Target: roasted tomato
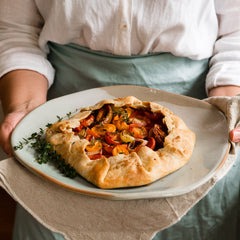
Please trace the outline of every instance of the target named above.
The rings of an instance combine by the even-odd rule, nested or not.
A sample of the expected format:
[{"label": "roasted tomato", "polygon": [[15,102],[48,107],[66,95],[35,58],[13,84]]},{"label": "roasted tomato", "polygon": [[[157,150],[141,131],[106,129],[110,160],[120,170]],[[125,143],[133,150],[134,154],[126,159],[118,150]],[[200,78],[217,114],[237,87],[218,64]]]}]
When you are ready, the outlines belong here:
[{"label": "roasted tomato", "polygon": [[102,143],[100,141],[96,140],[92,140],[86,147],[87,148],[85,148],[87,152],[95,152],[99,153],[101,151],[102,147]]},{"label": "roasted tomato", "polygon": [[128,119],[133,113],[134,111],[135,110],[129,107],[125,108],[119,107],[114,107],[113,112],[114,112],[114,116],[118,115],[120,117],[123,119],[128,120]]},{"label": "roasted tomato", "polygon": [[130,124],[129,129],[129,131],[133,137],[139,139],[143,139],[147,137],[148,136],[148,132],[145,127],[137,124]]},{"label": "roasted tomato", "polygon": [[78,127],[72,128],[72,131],[76,133],[80,132],[82,130],[83,126],[80,124]]},{"label": "roasted tomato", "polygon": [[154,124],[154,126],[152,130],[153,137],[154,137],[157,142],[160,146],[163,146],[164,138],[165,138],[167,134],[162,130],[159,124]]},{"label": "roasted tomato", "polygon": [[85,139],[89,141],[100,138],[100,135],[88,128],[87,128],[86,132],[86,136]]},{"label": "roasted tomato", "polygon": [[130,121],[131,124],[134,124],[143,126],[147,126],[149,123],[148,119],[144,119],[143,117],[143,119],[137,118],[131,118]]},{"label": "roasted tomato", "polygon": [[120,144],[120,141],[119,134],[111,132],[106,132],[105,135],[105,140],[108,144],[112,145],[110,144],[117,145],[115,144]]},{"label": "roasted tomato", "polygon": [[154,112],[144,111],[144,115],[149,119],[152,120],[162,119],[163,117],[162,113],[160,112]]},{"label": "roasted tomato", "polygon": [[88,116],[86,119],[85,119],[81,121],[81,126],[85,127],[89,127],[94,121],[94,119],[95,119],[93,115]]},{"label": "roasted tomato", "polygon": [[117,129],[121,131],[122,130],[128,130],[129,128],[129,118],[132,113],[134,110],[130,108],[115,108],[114,110],[114,114],[115,116],[113,118],[112,123],[115,124]]},{"label": "roasted tomato", "polygon": [[110,104],[106,104],[108,105],[104,105],[98,112],[96,119],[97,122],[101,122],[103,124],[110,123],[112,119],[113,115],[113,113],[112,108]]},{"label": "roasted tomato", "polygon": [[140,110],[137,111],[136,111],[130,116],[129,120],[131,124],[135,124],[143,126],[146,126],[150,124],[151,122],[151,120],[146,116],[144,111]]},{"label": "roasted tomato", "polygon": [[79,126],[72,129],[72,131],[77,133],[81,131],[83,128],[84,127],[89,127],[94,121],[94,117],[95,116],[91,115],[89,116],[85,119],[81,120]]},{"label": "roasted tomato", "polygon": [[124,130],[120,132],[120,137],[122,141],[122,142],[127,143],[134,141],[136,139],[132,136],[131,136],[130,132],[126,130]]},{"label": "roasted tomato", "polygon": [[115,156],[119,154],[121,154],[128,155],[129,153],[127,144],[122,144],[120,145],[116,145],[113,150],[112,152],[113,156]]},{"label": "roasted tomato", "polygon": [[88,157],[92,160],[100,159],[104,156],[101,154],[95,154],[93,155],[88,155]]},{"label": "roasted tomato", "polygon": [[153,151],[156,145],[156,142],[154,138],[152,137],[151,136],[148,140],[147,144],[145,145],[148,147],[152,149]]},{"label": "roasted tomato", "polygon": [[130,151],[138,152],[141,147],[146,146],[147,142],[146,140],[142,139],[139,139],[135,140],[128,145],[129,152]]},{"label": "roasted tomato", "polygon": [[107,154],[112,155],[112,151],[115,146],[116,145],[110,145],[104,142],[103,143],[103,149]]},{"label": "roasted tomato", "polygon": [[116,130],[116,126],[113,124],[101,124],[97,125],[90,129],[94,132],[99,135],[104,136],[106,132],[115,132]]},{"label": "roasted tomato", "polygon": [[121,131],[122,130],[127,130],[129,129],[129,125],[128,125],[127,121],[123,120],[124,119],[119,116],[117,114],[113,119],[113,121],[112,121],[114,125],[115,125],[117,129]]}]

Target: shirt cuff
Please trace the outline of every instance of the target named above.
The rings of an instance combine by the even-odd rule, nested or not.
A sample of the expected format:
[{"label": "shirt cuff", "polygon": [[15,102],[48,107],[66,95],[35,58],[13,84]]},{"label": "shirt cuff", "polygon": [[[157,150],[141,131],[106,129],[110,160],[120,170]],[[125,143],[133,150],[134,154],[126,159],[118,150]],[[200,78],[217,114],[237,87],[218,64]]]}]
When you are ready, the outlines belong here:
[{"label": "shirt cuff", "polygon": [[47,78],[49,84],[49,88],[53,83],[54,79],[55,71],[51,64],[50,63],[44,56],[28,53],[13,53],[13,54],[6,56],[3,55],[0,59],[0,78],[7,73],[14,70],[23,69],[35,71],[43,75]]},{"label": "shirt cuff", "polygon": [[233,61],[222,64],[224,63],[215,64],[215,65],[211,67],[206,79],[206,91],[208,95],[209,91],[210,90],[215,87],[227,85],[231,85],[240,86],[240,70],[239,63]]}]

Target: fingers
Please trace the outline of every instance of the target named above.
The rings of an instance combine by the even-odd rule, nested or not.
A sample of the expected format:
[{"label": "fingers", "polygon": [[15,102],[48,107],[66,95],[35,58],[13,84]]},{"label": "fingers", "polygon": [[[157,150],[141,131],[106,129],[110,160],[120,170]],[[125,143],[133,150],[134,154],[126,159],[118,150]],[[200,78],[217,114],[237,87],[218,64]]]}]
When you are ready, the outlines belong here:
[{"label": "fingers", "polygon": [[231,141],[236,143],[240,142],[240,127],[238,127],[234,129],[230,132],[230,139]]},{"label": "fingers", "polygon": [[9,155],[9,156],[13,156],[13,154],[11,144],[10,142],[11,134],[14,129],[18,123],[22,118],[25,114],[21,112],[16,112],[18,113],[11,113],[7,115],[6,116],[3,121],[0,125],[0,145],[5,153]]},{"label": "fingers", "polygon": [[4,121],[3,122],[0,126],[0,144],[4,151],[4,152],[10,156],[12,156],[12,151],[10,141],[10,136],[13,130],[13,126],[8,122]]}]

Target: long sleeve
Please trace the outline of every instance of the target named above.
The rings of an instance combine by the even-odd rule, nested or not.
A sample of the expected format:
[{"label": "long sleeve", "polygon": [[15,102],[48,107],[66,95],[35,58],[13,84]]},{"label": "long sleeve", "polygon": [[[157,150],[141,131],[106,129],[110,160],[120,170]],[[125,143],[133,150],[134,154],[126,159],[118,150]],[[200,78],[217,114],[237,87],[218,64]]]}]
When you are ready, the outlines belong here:
[{"label": "long sleeve", "polygon": [[[50,87],[54,78],[54,70],[47,58],[47,42],[51,41],[61,44],[66,44],[72,42],[89,48],[93,50],[104,51],[119,55],[127,53],[120,49],[128,49],[127,54],[131,55],[144,54],[151,52],[170,52],[177,56],[187,57],[197,60],[211,57],[209,73],[206,80],[206,90],[222,85],[235,85],[240,86],[239,78],[240,74],[240,0],[214,0],[204,0],[195,2],[186,0],[174,2],[169,0],[159,1],[133,1],[131,5],[126,1],[120,1],[127,4],[121,7],[118,1],[111,1],[105,0],[104,4],[96,0],[89,1],[85,0],[77,1],[51,0],[47,1],[39,0],[0,0],[0,77],[11,70],[18,69],[30,69],[38,72],[47,77]],[[118,38],[123,35],[126,37]]]},{"label": "long sleeve", "polygon": [[43,19],[39,13],[34,1],[30,0],[1,0],[0,3],[0,77],[10,71],[17,69],[29,69],[40,73],[46,77],[49,82],[49,86],[52,84],[54,76],[54,70],[50,63],[47,61],[46,54],[39,48],[38,41],[40,32],[43,25]]},{"label": "long sleeve", "polygon": [[214,87],[225,85],[235,85],[240,86],[240,0],[231,0],[227,1],[223,0],[216,0],[216,10],[218,18],[219,23],[219,27],[218,38],[215,44],[214,49],[213,56],[210,62],[210,70],[206,80],[206,87],[207,91]]}]

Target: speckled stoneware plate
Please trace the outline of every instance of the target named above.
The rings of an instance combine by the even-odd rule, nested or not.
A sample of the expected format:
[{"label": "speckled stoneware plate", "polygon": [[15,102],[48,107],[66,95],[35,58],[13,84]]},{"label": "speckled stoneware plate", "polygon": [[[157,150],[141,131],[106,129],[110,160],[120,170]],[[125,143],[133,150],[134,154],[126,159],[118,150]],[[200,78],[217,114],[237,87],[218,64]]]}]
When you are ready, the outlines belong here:
[{"label": "speckled stoneware plate", "polygon": [[58,185],[85,195],[115,200],[146,199],[180,195],[192,191],[210,179],[218,168],[223,164],[228,154],[230,145],[228,141],[227,121],[222,113],[214,107],[203,101],[158,90],[143,87],[131,86],[113,86],[109,87],[97,88],[79,92],[52,100],[40,106],[25,117],[17,126],[12,135],[12,146],[16,146],[21,141],[40,129],[45,127],[48,122],[52,123],[58,120],[56,116],[64,116],[68,113],[80,108],[95,105],[99,100],[130,96],[134,96],[143,101],[152,101],[165,106],[182,118],[189,127],[196,135],[196,143],[193,154],[189,162],[183,168],[149,185],[140,187],[117,189],[107,190],[99,189],[79,176],[74,179],[66,178],[59,172],[55,166],[50,163],[40,165],[35,160],[33,150],[29,147],[25,147],[21,150],[15,151],[15,156],[22,164],[35,173]]}]

